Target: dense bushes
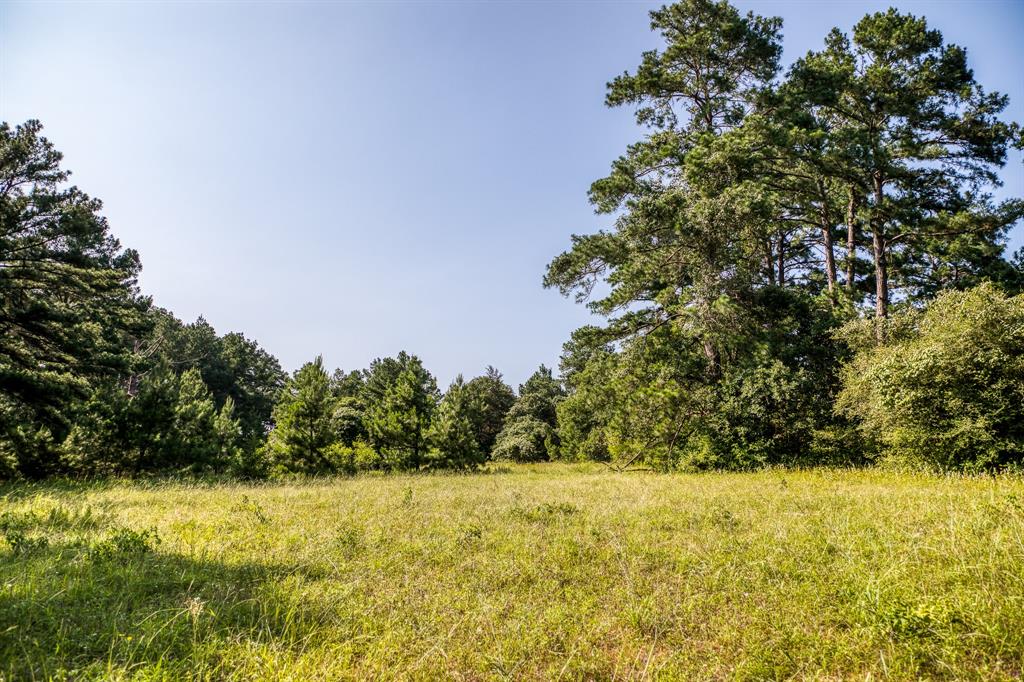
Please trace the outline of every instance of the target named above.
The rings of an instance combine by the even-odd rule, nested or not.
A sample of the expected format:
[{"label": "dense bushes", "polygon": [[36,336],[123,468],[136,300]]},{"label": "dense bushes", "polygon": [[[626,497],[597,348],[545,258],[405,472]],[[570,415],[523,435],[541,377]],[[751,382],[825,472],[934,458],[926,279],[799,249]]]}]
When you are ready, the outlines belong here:
[{"label": "dense bushes", "polygon": [[846,335],[861,347],[843,373],[844,388],[838,399],[838,409],[857,419],[865,435],[878,443],[884,455],[897,462],[951,469],[975,470],[1024,464],[1024,295],[1009,297],[988,283],[971,290],[944,292],[924,310],[910,310],[893,318],[887,326],[887,342],[876,345],[872,331],[859,324],[847,328]]},{"label": "dense bushes", "polygon": [[800,291],[771,288],[751,294],[744,309],[734,311],[728,340],[712,362],[700,341],[689,329],[665,325],[647,334],[611,345],[593,328],[582,328],[566,346],[561,365],[570,393],[557,407],[562,457],[607,460],[621,466],[640,464],[658,469],[742,469],[766,465],[821,462],[826,455],[818,443],[822,433],[835,426],[831,403],[838,388],[838,371],[846,349],[832,334],[849,312]]}]

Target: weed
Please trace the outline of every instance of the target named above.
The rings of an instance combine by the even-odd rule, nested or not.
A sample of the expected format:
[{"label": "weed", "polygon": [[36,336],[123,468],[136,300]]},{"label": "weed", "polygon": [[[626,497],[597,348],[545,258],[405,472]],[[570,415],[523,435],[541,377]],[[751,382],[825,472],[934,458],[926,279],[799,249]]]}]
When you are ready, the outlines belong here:
[{"label": "weed", "polygon": [[128,528],[118,528],[105,539],[94,544],[90,547],[88,553],[89,557],[95,560],[106,560],[138,556],[153,552],[161,540],[155,528],[139,531]]},{"label": "weed", "polygon": [[250,519],[258,524],[268,524],[270,520],[263,507],[258,503],[250,499],[247,495],[243,495],[241,501],[231,507],[232,512],[243,516]]},{"label": "weed", "polygon": [[362,547],[363,541],[363,533],[361,529],[356,526],[351,524],[346,524],[338,531],[336,544],[341,550],[346,558],[350,559],[358,553]]},{"label": "weed", "polygon": [[31,553],[49,547],[49,539],[44,536],[28,536],[22,530],[14,529],[7,529],[4,533],[4,537],[9,545],[13,554],[20,555]]},{"label": "weed", "polygon": [[579,508],[569,503],[544,503],[534,507],[525,509],[520,507],[513,507],[510,513],[512,517],[530,522],[534,522],[549,523],[559,518],[571,516],[579,513]]},{"label": "weed", "polygon": [[460,526],[457,535],[457,544],[463,547],[472,546],[476,544],[482,539],[483,531],[482,527],[475,523],[468,523]]}]

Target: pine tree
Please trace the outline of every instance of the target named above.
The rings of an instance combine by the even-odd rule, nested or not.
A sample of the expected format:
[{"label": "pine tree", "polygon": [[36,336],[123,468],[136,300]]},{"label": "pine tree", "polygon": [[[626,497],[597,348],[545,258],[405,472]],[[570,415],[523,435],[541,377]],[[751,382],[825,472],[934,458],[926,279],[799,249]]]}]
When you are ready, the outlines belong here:
[{"label": "pine tree", "polygon": [[214,420],[214,433],[218,451],[218,461],[230,465],[236,463],[240,453],[240,444],[244,438],[240,423],[235,417],[235,405],[233,399],[229,396],[220,410]]},{"label": "pine tree", "polygon": [[328,472],[331,468],[328,450],[337,440],[332,418],[335,400],[330,389],[330,381],[323,365],[322,358],[318,356],[315,360],[302,366],[287,383],[274,410],[275,425],[270,434],[267,447],[273,467],[285,472],[318,473]]},{"label": "pine tree", "polygon": [[503,427],[505,417],[517,398],[511,386],[505,383],[501,373],[493,367],[488,367],[485,374],[469,381],[465,386],[469,404],[469,416],[477,443],[485,456],[489,456],[499,433]]},{"label": "pine tree", "polygon": [[417,357],[403,352],[397,358],[374,362],[364,392],[367,402],[365,424],[372,444],[380,453],[386,466],[396,469],[418,469],[423,464],[428,449],[427,434],[437,401],[436,382]]},{"label": "pine tree", "polygon": [[90,394],[90,382],[117,376],[126,370],[130,358],[125,335],[141,333],[146,325],[142,313],[149,302],[139,296],[135,281],[141,265],[135,251],[122,249],[100,214],[101,202],[68,185],[69,172],[60,168],[62,156],[42,134],[39,121],[29,121],[13,129],[6,123],[0,124],[0,438],[16,461],[15,467],[24,476],[41,476],[56,470],[57,450],[33,446],[46,440],[61,441],[71,425],[68,417],[72,404]]},{"label": "pine tree", "polygon": [[193,368],[183,373],[178,381],[177,399],[174,408],[174,419],[172,433],[165,458],[175,469],[187,468],[194,471],[210,469],[227,464],[222,459],[221,438],[217,428],[227,428],[227,424],[218,422],[220,416],[216,410],[210,390],[203,381],[200,370]]},{"label": "pine tree", "polygon": [[497,439],[493,453],[494,459],[510,459],[516,461],[542,461],[552,459],[557,455],[558,439],[556,430],[557,418],[557,406],[564,396],[564,390],[559,381],[554,378],[550,369],[543,365],[520,387],[518,399],[506,416],[504,427]]},{"label": "pine tree", "polygon": [[1005,164],[1008,147],[1019,140],[1020,126],[999,120],[1009,101],[1001,93],[985,92],[967,64],[967,50],[944,42],[941,32],[929,28],[925,19],[891,10],[867,15],[853,28],[852,39],[836,28],[827,36],[825,48],[796,62],[786,87],[802,97],[801,107],[814,109],[817,119],[828,123],[835,162],[827,170],[828,176],[851,192],[851,223],[860,222],[870,242],[865,245],[872,257],[876,320],[886,319],[895,287],[912,296],[930,296],[943,287],[968,287],[1000,265],[1006,230],[1024,215],[1024,201],[1015,198],[994,205],[989,193],[999,182],[994,170]]},{"label": "pine tree", "polygon": [[486,455],[477,442],[471,417],[473,412],[472,396],[463,378],[460,374],[453,382],[440,401],[434,415],[429,434],[430,447],[429,466],[439,468],[473,468],[483,463],[486,459]]}]

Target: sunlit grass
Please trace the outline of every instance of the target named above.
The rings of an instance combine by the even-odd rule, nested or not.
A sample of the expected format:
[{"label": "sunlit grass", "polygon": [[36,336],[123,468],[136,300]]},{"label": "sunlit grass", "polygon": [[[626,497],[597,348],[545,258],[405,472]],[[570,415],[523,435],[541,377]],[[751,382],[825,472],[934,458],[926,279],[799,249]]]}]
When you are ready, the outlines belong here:
[{"label": "sunlit grass", "polygon": [[1016,478],[944,478],[873,471],[825,471],[690,475],[617,474],[595,466],[537,465],[474,475],[366,477],[291,484],[106,484],[11,486],[0,489],[0,522],[7,541],[0,541],[0,671],[12,678],[180,679],[184,677],[290,679],[368,678],[691,679],[714,678],[1019,678],[1024,662],[1024,481]]}]

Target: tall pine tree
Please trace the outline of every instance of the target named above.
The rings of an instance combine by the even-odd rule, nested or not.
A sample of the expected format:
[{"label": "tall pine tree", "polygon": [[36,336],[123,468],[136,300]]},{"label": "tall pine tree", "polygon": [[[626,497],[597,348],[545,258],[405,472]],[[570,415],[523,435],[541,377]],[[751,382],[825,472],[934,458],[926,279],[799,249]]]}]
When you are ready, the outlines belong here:
[{"label": "tall pine tree", "polygon": [[330,471],[331,465],[328,450],[337,440],[333,417],[335,399],[330,389],[330,379],[323,365],[322,358],[318,356],[315,360],[302,366],[286,384],[274,409],[275,425],[269,436],[267,449],[272,466],[284,472],[303,473],[322,473]]},{"label": "tall pine tree", "polygon": [[0,450],[8,453],[8,466],[29,477],[51,473],[56,465],[55,450],[43,446],[44,442],[62,440],[70,428],[68,415],[71,404],[87,395],[92,381],[117,377],[128,372],[129,357],[126,335],[141,333],[146,324],[142,313],[149,302],[139,296],[135,281],[141,265],[136,252],[121,248],[100,212],[102,204],[68,183],[70,173],[60,167],[62,156],[41,133],[43,127],[37,120],[15,127],[0,123],[0,441]]}]

